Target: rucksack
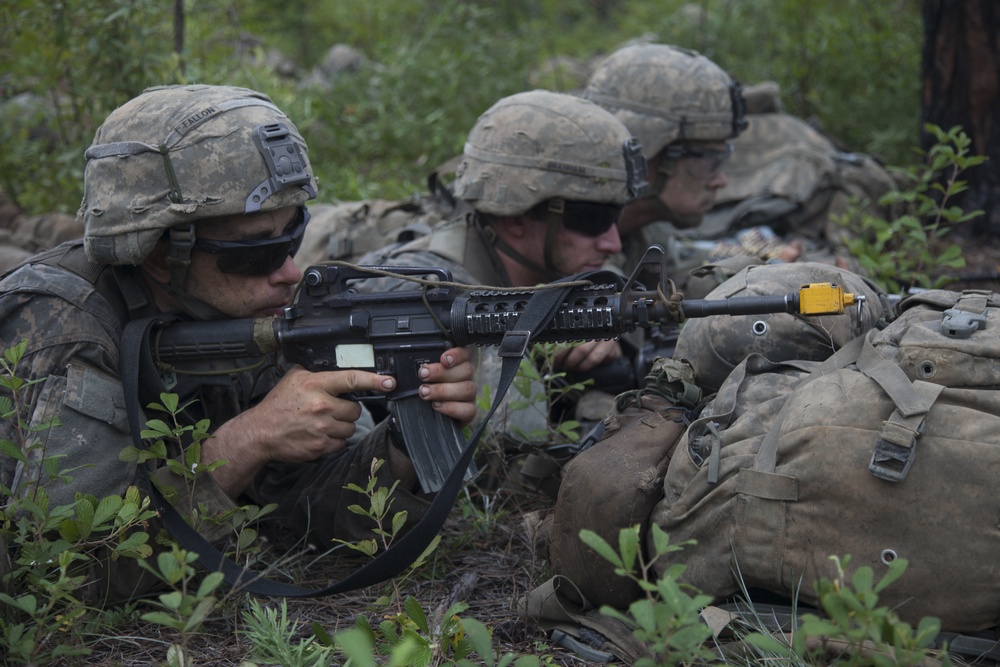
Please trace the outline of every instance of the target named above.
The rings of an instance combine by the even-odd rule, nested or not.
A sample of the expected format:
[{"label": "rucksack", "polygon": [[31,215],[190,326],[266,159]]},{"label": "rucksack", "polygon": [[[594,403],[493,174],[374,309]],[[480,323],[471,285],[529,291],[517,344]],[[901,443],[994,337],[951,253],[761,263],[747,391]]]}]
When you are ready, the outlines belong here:
[{"label": "rucksack", "polygon": [[728,184],[717,192],[715,205],[694,233],[701,238],[721,238],[750,227],[767,226],[780,236],[790,235],[835,243],[841,232],[832,220],[835,215],[842,213],[850,196],[862,197],[874,206],[880,196],[895,188],[895,180],[873,156],[840,151],[833,142],[802,119],[783,113],[761,113],[748,116],[749,126],[734,142],[735,150],[726,170]]},{"label": "rucksack", "polygon": [[454,216],[462,204],[454,199],[447,187],[438,181],[435,174],[430,174],[428,193],[415,193],[410,197],[398,200],[372,199],[332,204],[314,204],[309,206],[310,217],[301,246],[296,255],[296,262],[302,269],[330,259],[355,263],[364,255],[394,243],[404,243],[429,233],[431,229]]},{"label": "rucksack", "polygon": [[679,556],[688,566],[683,579],[712,597],[725,598],[746,589],[761,589],[816,605],[813,582],[837,575],[830,556],[851,555],[850,571],[867,564],[877,572],[898,557],[910,563],[905,575],[882,592],[878,600],[915,625],[924,616],[938,617],[944,631],[971,632],[993,627],[1000,621],[1000,521],[995,486],[1000,470],[1000,294],[980,291],[951,292],[940,290],[913,295],[900,304],[900,316],[882,330],[872,330],[822,362],[776,364],[753,354],[730,374],[713,400],[690,427],[668,465],[663,497],[651,517],[676,543],[695,539]]}]

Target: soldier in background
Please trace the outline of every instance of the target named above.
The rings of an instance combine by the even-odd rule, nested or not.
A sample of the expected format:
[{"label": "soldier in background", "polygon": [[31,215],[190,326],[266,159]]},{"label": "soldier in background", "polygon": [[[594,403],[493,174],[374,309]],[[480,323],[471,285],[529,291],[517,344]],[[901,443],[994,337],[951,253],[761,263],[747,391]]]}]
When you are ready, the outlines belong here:
[{"label": "soldier in background", "polygon": [[668,45],[640,44],[621,47],[597,67],[582,94],[611,110],[641,142],[654,176],[651,195],[626,207],[620,227],[625,253],[618,263],[627,274],[649,244],[657,242],[669,250],[671,277],[687,298],[699,298],[745,266],[771,261],[819,261],[858,271],[846,247],[846,231],[837,225],[834,218],[846,209],[849,196],[859,196],[870,204],[895,186],[890,175],[873,157],[840,151],[832,141],[801,119],[782,112],[778,85],[768,82],[745,90],[718,66],[698,53]]},{"label": "soldier in background", "polygon": [[29,215],[14,202],[4,191],[0,189],[0,274],[4,273],[37,252],[54,247],[62,242],[82,237],[84,229],[76,221],[74,216],[60,213],[49,213],[38,215]]},{"label": "soldier in background", "polygon": [[668,250],[670,278],[681,290],[685,287],[687,271],[700,263],[683,245],[676,242],[676,230],[696,228],[713,206],[717,192],[727,185],[727,164],[733,152],[732,140],[746,129],[745,104],[740,84],[711,60],[693,51],[663,44],[633,44],[621,48],[610,55],[593,72],[582,95],[612,112],[638,140],[648,161],[651,187],[646,196],[631,203],[624,210],[619,227],[625,248],[615,264],[628,275],[651,243],[660,243]]}]

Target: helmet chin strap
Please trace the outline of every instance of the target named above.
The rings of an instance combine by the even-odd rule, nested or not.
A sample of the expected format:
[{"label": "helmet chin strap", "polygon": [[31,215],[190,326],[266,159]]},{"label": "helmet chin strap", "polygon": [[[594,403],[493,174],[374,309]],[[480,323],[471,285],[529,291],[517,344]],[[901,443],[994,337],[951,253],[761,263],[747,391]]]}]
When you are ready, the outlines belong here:
[{"label": "helmet chin strap", "polygon": [[178,302],[186,313],[196,318],[205,320],[225,318],[227,316],[204,302],[185,292],[184,288],[190,264],[191,253],[195,240],[195,232],[193,222],[186,225],[178,225],[169,229],[170,248],[166,260],[170,274],[169,283],[163,283],[157,280],[147,272],[143,272],[146,278],[157,285]]},{"label": "helmet chin strap", "polygon": [[552,266],[552,252],[555,236],[558,231],[559,221],[551,217],[549,219],[544,252],[546,267],[540,266],[523,255],[498,235],[492,225],[482,219],[477,213],[474,218],[475,226],[496,251],[501,253],[520,265],[550,281],[565,277]]}]

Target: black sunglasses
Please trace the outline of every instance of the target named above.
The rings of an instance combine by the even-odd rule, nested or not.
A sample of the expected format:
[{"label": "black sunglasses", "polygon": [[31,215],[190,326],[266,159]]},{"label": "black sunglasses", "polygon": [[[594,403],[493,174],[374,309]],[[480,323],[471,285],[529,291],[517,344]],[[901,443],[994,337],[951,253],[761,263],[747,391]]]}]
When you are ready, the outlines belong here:
[{"label": "black sunglasses", "polygon": [[598,237],[604,234],[619,221],[623,207],[619,205],[583,201],[563,200],[551,200],[547,209],[551,212],[561,215],[564,227],[568,230],[580,233],[590,237]]},{"label": "black sunglasses", "polygon": [[265,276],[278,270],[289,256],[294,256],[301,245],[305,229],[310,217],[307,207],[299,206],[297,215],[286,228],[286,233],[280,236],[265,239],[240,241],[227,241],[197,238],[194,243],[195,248],[218,256],[216,261],[219,269],[223,273],[254,276]]}]

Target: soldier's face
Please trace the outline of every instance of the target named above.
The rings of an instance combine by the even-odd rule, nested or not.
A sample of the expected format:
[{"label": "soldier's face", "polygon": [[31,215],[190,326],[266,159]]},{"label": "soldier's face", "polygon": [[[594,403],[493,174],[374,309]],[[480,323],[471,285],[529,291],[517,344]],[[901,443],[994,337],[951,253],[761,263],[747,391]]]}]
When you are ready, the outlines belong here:
[{"label": "soldier's face", "polygon": [[703,215],[711,209],[714,203],[716,191],[725,186],[728,182],[725,170],[728,154],[728,145],[724,142],[700,143],[696,148],[702,155],[686,155],[678,158],[672,166],[665,184],[659,195],[661,200],[674,212],[682,216],[694,216]]},{"label": "soldier's face", "polygon": [[[554,216],[554,220],[558,227],[552,249],[552,264],[555,271],[564,276],[601,268],[609,256],[621,251],[622,247],[617,225],[612,225],[600,235],[590,235],[577,231],[566,229],[558,216]],[[545,265],[544,250],[548,221],[527,221],[528,236],[521,252],[541,267]]]},{"label": "soldier's face", "polygon": [[[301,222],[300,212],[297,206],[254,214],[199,222],[196,226],[197,238],[228,242],[237,241],[252,244],[245,250],[220,261],[223,254],[194,249],[184,291],[230,317],[239,318],[281,315],[285,306],[289,305],[294,287],[303,276],[289,253],[269,265],[254,264],[261,251],[252,247],[253,242],[263,242],[259,249],[269,249],[268,240],[284,242],[287,237],[293,237]],[[251,258],[240,273],[240,253]],[[253,275],[255,266],[264,266],[262,275]]]}]

